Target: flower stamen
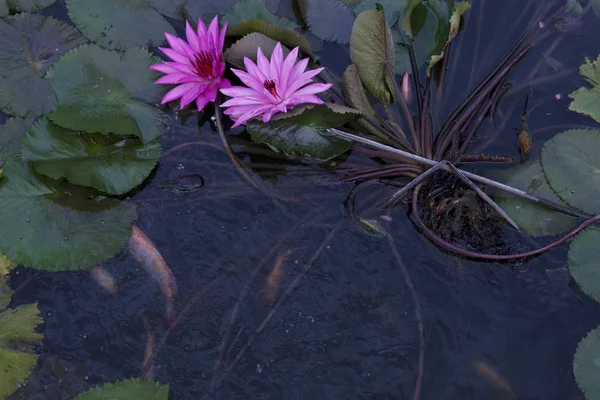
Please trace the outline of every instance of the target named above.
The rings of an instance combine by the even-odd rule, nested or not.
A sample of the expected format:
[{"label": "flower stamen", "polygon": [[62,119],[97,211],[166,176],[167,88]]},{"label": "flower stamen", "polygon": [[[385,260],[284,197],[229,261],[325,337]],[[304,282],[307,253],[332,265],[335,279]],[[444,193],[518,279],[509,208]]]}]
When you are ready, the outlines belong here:
[{"label": "flower stamen", "polygon": [[198,76],[205,79],[209,79],[213,77],[213,63],[214,59],[213,55],[206,51],[204,51],[195,54],[192,63],[195,71]]},{"label": "flower stamen", "polygon": [[272,80],[268,80],[264,81],[264,88],[273,96],[277,98],[279,98],[279,96],[277,92],[275,82]]}]

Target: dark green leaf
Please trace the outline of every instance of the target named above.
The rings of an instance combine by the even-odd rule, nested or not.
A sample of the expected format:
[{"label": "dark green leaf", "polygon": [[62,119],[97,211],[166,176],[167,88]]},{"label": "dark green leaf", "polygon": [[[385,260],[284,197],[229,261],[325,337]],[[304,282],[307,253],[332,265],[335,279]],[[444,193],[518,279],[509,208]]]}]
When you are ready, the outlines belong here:
[{"label": "dark green leaf", "polygon": [[390,27],[394,27],[394,26],[399,20],[399,19],[406,10],[410,3],[410,0],[362,0],[354,9],[354,14],[359,15],[362,11],[371,10],[376,10],[376,4],[378,3],[382,5],[384,10],[387,22]]},{"label": "dark green leaf", "polygon": [[105,47],[112,49],[126,49],[138,46],[158,46],[165,42],[165,32],[175,35],[173,27],[164,19],[163,15],[175,16],[179,14],[178,9],[178,2],[159,0],[138,0],[134,1],[112,0],[66,0],[69,16],[80,31],[89,39]]},{"label": "dark green leaf", "polygon": [[[445,3],[451,9],[452,13],[449,19],[449,27],[447,35],[445,37],[445,28],[446,24],[442,22],[441,26],[438,26],[438,31],[436,35],[436,47],[439,47],[440,43],[443,46],[441,50],[436,48],[431,56],[431,59],[427,68],[427,75],[429,76],[434,65],[440,61],[444,56],[449,43],[455,38],[459,30],[462,16],[471,6],[467,1],[461,1],[455,4],[449,5],[449,3]],[[444,21],[440,15],[438,15],[440,22]]]},{"label": "dark green leaf", "polygon": [[571,273],[574,279],[585,293],[600,302],[600,231],[592,228],[588,228],[577,235],[570,245],[568,261]]},{"label": "dark green leaf", "polygon": [[319,38],[325,40],[345,44],[349,42],[354,20],[354,14],[350,8],[338,0],[297,0],[303,17],[313,34]]},{"label": "dark green leaf", "polygon": [[318,128],[333,128],[338,127],[356,118],[360,115],[360,111],[355,109],[331,103],[324,103],[326,104],[310,105],[300,107],[286,113],[280,113],[275,115],[269,123],[273,126],[279,126],[293,124]]},{"label": "dark green leaf", "polygon": [[290,29],[294,30],[299,27],[292,21],[286,18],[279,17],[270,12],[267,8],[264,0],[247,0],[245,1],[237,2],[229,13],[223,16],[222,21],[223,23],[227,21],[229,23],[228,30],[247,20],[262,20],[268,22],[269,24],[278,26],[284,29]]},{"label": "dark green leaf", "polygon": [[595,400],[600,398],[600,379],[597,378],[600,376],[600,326],[591,331],[580,341],[575,354],[573,364],[573,372],[579,387],[585,395],[587,400]]},{"label": "dark green leaf", "polygon": [[421,4],[421,0],[411,0],[406,7],[406,9],[403,19],[402,17],[401,25],[402,29],[409,37],[413,37],[414,33],[412,29],[412,13],[417,6]]},{"label": "dark green leaf", "polygon": [[78,396],[75,400],[148,400],[168,400],[169,385],[147,380],[130,379],[111,383],[107,383],[96,387]]},{"label": "dark green leaf", "polygon": [[81,46],[65,55],[48,73],[48,78],[57,96],[60,107],[48,117],[54,122],[69,129],[89,132],[112,133],[122,135],[137,135],[145,142],[149,142],[161,135],[161,123],[166,118],[160,111],[143,103],[159,103],[165,89],[153,82],[161,75],[148,67],[161,61],[142,49],[130,49],[123,54],[103,49],[95,45]]},{"label": "dark green leaf", "polygon": [[134,205],[99,196],[97,192],[81,188],[64,182],[58,183],[38,174],[29,166],[13,157],[7,160],[4,169],[4,176],[0,182],[0,226],[10,226],[11,229],[0,229],[0,251],[14,261],[25,266],[43,270],[60,271],[91,267],[111,257],[123,248],[129,238],[131,225],[138,216]]},{"label": "dark green leaf", "polygon": [[541,163],[550,186],[559,197],[568,204],[589,214],[594,215],[600,213],[600,130],[582,129],[580,130],[570,130],[560,133],[545,143],[542,150]]},{"label": "dark green leaf", "polygon": [[583,87],[568,95],[574,100],[570,104],[569,109],[576,112],[587,115],[591,117],[598,122],[600,122],[600,55],[593,63],[589,58],[585,57],[585,63],[580,66],[580,75],[593,87],[587,88]]},{"label": "dark green leaf", "polygon": [[[226,50],[225,55],[226,61],[238,68],[245,69],[244,62],[244,58],[246,57],[256,62],[257,58],[257,49],[260,47],[264,55],[269,59],[278,42],[260,33],[255,32],[245,36],[236,42]],[[289,50],[284,46],[282,46],[283,52],[285,57],[289,54]]]},{"label": "dark green leaf", "polygon": [[2,3],[6,3],[10,9],[14,10],[18,12],[32,12],[41,10],[46,8],[54,4],[57,0],[1,0]]},{"label": "dark green leaf", "polygon": [[39,314],[37,303],[18,306],[15,310],[6,310],[0,313],[0,398],[6,398],[15,392],[25,379],[30,375],[36,364],[38,356],[34,351],[34,347],[42,343],[43,335],[33,330],[43,322]]},{"label": "dark green leaf", "polygon": [[0,161],[9,156],[20,152],[21,141],[31,126],[31,120],[16,118],[9,118],[5,124],[0,126]]},{"label": "dark green leaf", "polygon": [[405,42],[399,29],[395,29],[392,31],[393,43],[394,41],[395,63],[395,70],[396,74],[401,75],[405,72],[412,74],[412,67],[410,57],[409,47]]},{"label": "dark green leaf", "polygon": [[12,16],[0,21],[0,35],[3,41],[0,47],[0,108],[12,114],[38,116],[52,111],[56,106],[56,99],[51,87],[44,77],[49,68],[66,52],[85,40],[75,29],[51,17],[23,13]]},{"label": "dark green leaf", "polygon": [[384,101],[389,101],[392,97],[389,90],[390,84],[387,80],[387,69],[389,66],[393,72],[395,69],[395,58],[392,34],[382,12],[374,11],[365,11],[358,16],[353,26],[350,47],[350,55],[353,62],[356,66],[362,82],[368,91],[376,97]]},{"label": "dark green leaf", "polygon": [[583,8],[580,3],[576,0],[567,0],[567,2],[565,8],[565,12],[573,12],[581,15],[583,12]]},{"label": "dark green leaf", "polygon": [[161,147],[157,140],[144,145],[139,139],[125,139],[116,135],[86,134],[69,131],[43,118],[35,124],[24,139],[22,146],[22,160],[32,163],[36,171],[53,179],[65,178],[71,183],[96,189],[102,192],[110,194],[122,194],[128,192],[140,184],[153,170],[161,155]]}]

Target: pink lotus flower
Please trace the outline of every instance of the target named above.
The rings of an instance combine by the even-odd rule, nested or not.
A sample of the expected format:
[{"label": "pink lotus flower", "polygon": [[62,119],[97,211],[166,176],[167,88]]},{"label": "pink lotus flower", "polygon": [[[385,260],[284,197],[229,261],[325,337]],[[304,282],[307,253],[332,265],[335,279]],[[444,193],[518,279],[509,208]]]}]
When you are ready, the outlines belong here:
[{"label": "pink lotus flower", "polygon": [[183,107],[195,100],[198,110],[202,110],[209,101],[215,101],[218,89],[230,87],[230,82],[223,78],[225,67],[223,56],[223,48],[227,23],[225,23],[219,35],[217,16],[215,17],[207,30],[202,20],[198,19],[198,27],[196,33],[186,20],[186,32],[187,42],[168,33],[164,33],[171,48],[159,48],[171,61],[150,66],[151,69],[167,74],[157,80],[155,84],[173,84],[179,85],[166,93],[162,100],[163,104],[181,97],[180,106]]},{"label": "pink lotus flower", "polygon": [[333,85],[317,83],[306,86],[313,78],[325,68],[320,68],[304,72],[308,63],[308,57],[297,63],[298,47],[292,50],[284,60],[282,47],[279,42],[273,51],[270,62],[264,55],[259,47],[257,53],[257,64],[245,56],[244,61],[247,72],[235,69],[231,69],[247,87],[239,86],[219,89],[222,93],[233,98],[220,105],[223,107],[229,107],[224,113],[230,116],[235,122],[233,127],[243,124],[249,120],[262,114],[262,122],[267,122],[278,112],[286,112],[298,104],[307,103],[321,104],[324,102],[314,95],[327,90]]}]

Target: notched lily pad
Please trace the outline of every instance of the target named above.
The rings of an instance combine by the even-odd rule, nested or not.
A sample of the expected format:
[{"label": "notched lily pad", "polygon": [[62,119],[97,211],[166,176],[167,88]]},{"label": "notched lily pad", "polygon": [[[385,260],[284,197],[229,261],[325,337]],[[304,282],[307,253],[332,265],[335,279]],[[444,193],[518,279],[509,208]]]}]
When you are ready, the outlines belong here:
[{"label": "notched lily pad", "polygon": [[228,29],[234,28],[239,24],[248,20],[262,20],[269,23],[269,24],[278,26],[284,29],[294,29],[298,28],[297,24],[287,18],[276,16],[267,9],[265,1],[261,0],[248,0],[238,2],[234,5],[230,12],[226,14],[222,17],[222,22],[228,22]]},{"label": "notched lily pad", "polygon": [[569,250],[568,261],[572,276],[584,292],[598,301],[600,301],[600,231],[592,228],[588,228],[576,236],[572,242]]},{"label": "notched lily pad", "polygon": [[86,40],[73,28],[53,18],[39,15],[22,13],[0,20],[0,36],[3,40],[0,50],[0,108],[11,114],[38,116],[49,112],[56,108],[56,97],[49,83],[45,78],[46,72],[64,53]]},{"label": "notched lily pad", "polygon": [[[507,212],[520,227],[532,236],[557,235],[573,227],[577,221],[572,217],[558,213],[547,208],[515,197],[500,195],[496,198],[498,204]],[[536,196],[555,203],[564,203],[553,191],[547,181],[539,161],[535,160],[527,164],[513,167],[505,171],[508,178],[505,184],[518,189],[523,190]]]},{"label": "notched lily pad", "polygon": [[94,388],[78,396],[75,400],[99,400],[117,399],[130,400],[128,399],[168,400],[169,385],[146,380],[132,379],[127,380],[119,381],[112,383],[106,383],[100,386]]},{"label": "notched lily pad", "polygon": [[282,152],[288,155],[308,156],[320,162],[324,162],[344,153],[352,147],[353,142],[335,136],[327,132],[327,128],[338,127],[361,115],[357,110],[338,105],[324,104],[323,105],[309,106],[297,109],[285,114],[279,114],[266,124],[262,123],[252,122],[247,125],[247,129],[253,141],[267,145],[275,151]]},{"label": "notched lily pad", "polygon": [[59,108],[48,116],[55,123],[66,128],[88,132],[111,133],[119,135],[137,135],[146,143],[160,136],[163,122],[167,119],[165,115],[154,107],[144,103],[159,103],[164,93],[163,85],[155,85],[154,81],[161,75],[148,67],[161,61],[143,49],[130,49],[122,54],[117,52],[103,49],[96,45],[79,46],[67,54],[48,71],[48,79],[58,98]]},{"label": "notched lily pad", "polygon": [[371,10],[377,10],[377,4],[381,4],[385,13],[386,19],[389,26],[392,27],[397,24],[401,17],[405,12],[411,0],[363,0],[354,7],[354,14],[357,15],[364,11]]},{"label": "notched lily pad", "polygon": [[568,96],[573,99],[569,107],[570,110],[592,117],[595,121],[600,122],[600,55],[593,63],[589,58],[585,57],[585,63],[580,66],[580,74],[591,86],[591,88],[582,87]]},{"label": "notched lily pad", "polygon": [[597,378],[600,376],[600,326],[591,331],[580,341],[575,354],[573,364],[573,372],[579,387],[588,400],[592,400],[600,398],[600,379]]},{"label": "notched lily pad", "polygon": [[[246,57],[252,60],[256,63],[257,59],[257,49],[259,46],[265,56],[270,59],[271,55],[278,42],[260,33],[256,32],[247,35],[237,41],[225,51],[225,60],[229,63],[236,67],[245,70],[244,59]],[[284,58],[289,54],[289,50],[284,46],[282,46]]]},{"label": "notched lily pad", "polygon": [[66,4],[70,18],[81,32],[88,38],[104,47],[111,49],[126,49],[139,46],[158,46],[165,42],[164,32],[176,35],[172,25],[162,16],[176,17],[182,15],[178,8],[182,6],[183,0],[179,2],[160,0],[138,0],[134,1],[112,0],[66,0]]},{"label": "notched lily pad", "polygon": [[0,313],[0,398],[6,398],[15,392],[20,384],[29,376],[36,364],[38,355],[34,353],[34,347],[40,344],[43,338],[42,334],[33,332],[35,328],[43,322],[36,304],[29,304],[20,306],[13,310],[8,309]]},{"label": "notched lily pad", "polygon": [[349,43],[353,25],[355,18],[352,10],[347,6],[338,0],[298,0],[297,2],[303,18],[309,27],[311,32],[320,39],[345,44]]},{"label": "notched lily pad", "polygon": [[149,175],[156,165],[161,155],[160,143],[156,140],[144,145],[138,138],[131,138],[127,139],[116,135],[86,134],[67,130],[43,118],[35,124],[23,140],[22,149],[22,160],[32,163],[36,171],[53,179],[65,178],[71,183],[96,189],[102,192],[110,194],[122,194],[128,192],[140,184]]},{"label": "notched lily pad", "polygon": [[562,132],[546,142],[542,148],[541,163],[548,182],[556,194],[566,203],[591,215],[600,214],[600,130],[588,129],[580,129]]},{"label": "notched lily pad", "polygon": [[124,247],[130,235],[130,229],[137,216],[135,205],[104,197],[92,190],[79,187],[66,182],[54,181],[35,172],[32,167],[13,157],[7,160],[4,169],[4,176],[0,182],[0,225],[11,229],[0,229],[0,251],[19,264],[37,269],[53,271],[72,270],[91,267],[111,257]]}]

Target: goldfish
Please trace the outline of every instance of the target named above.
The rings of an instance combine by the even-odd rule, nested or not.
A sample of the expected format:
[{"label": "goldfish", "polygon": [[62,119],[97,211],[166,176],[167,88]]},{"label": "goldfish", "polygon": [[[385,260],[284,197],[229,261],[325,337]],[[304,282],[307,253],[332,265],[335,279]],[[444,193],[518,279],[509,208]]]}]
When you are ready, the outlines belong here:
[{"label": "goldfish", "polygon": [[483,377],[492,384],[500,391],[510,398],[515,399],[516,397],[512,389],[507,381],[487,363],[482,361],[475,361],[472,363],[474,369]]},{"label": "goldfish", "polygon": [[118,287],[114,279],[110,273],[100,266],[95,266],[91,271],[92,276],[97,283],[108,292],[112,294],[116,293]]},{"label": "goldfish", "polygon": [[177,285],[174,277],[170,269],[161,254],[149,238],[137,227],[133,226],[128,248],[130,253],[138,263],[159,285],[162,293],[165,298],[166,312],[167,319],[171,322],[175,320],[173,305],[173,300],[177,290]]},{"label": "goldfish", "polygon": [[265,302],[269,305],[273,304],[274,298],[276,294],[283,270],[283,266],[288,258],[294,250],[289,248],[288,250],[278,256],[275,262],[273,269],[269,275],[265,284],[264,291],[264,296]]}]

